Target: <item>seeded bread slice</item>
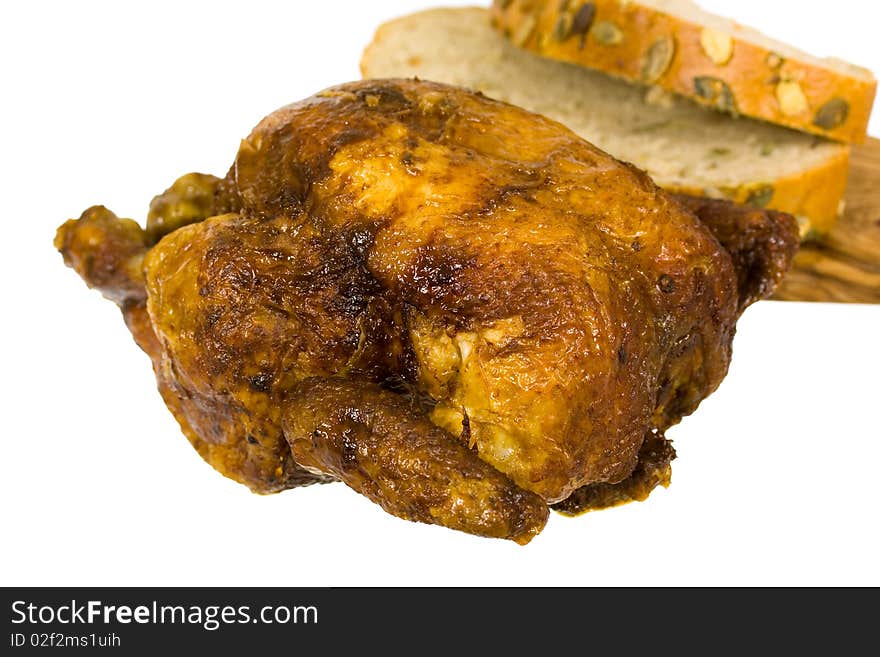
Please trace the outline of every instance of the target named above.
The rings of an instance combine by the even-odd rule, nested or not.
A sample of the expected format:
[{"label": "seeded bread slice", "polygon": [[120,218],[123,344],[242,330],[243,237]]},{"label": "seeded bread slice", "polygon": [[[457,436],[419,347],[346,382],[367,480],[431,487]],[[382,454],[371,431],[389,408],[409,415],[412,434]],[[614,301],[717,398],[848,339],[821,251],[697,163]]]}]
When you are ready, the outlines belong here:
[{"label": "seeded bread slice", "polygon": [[494,0],[492,15],[495,26],[517,45],[544,56],[593,68],[625,79],[656,85],[717,109],[756,118],[846,142],[864,142],[877,83],[870,71],[838,60],[817,58],[771,39],[757,31],[704,11],[688,0]]},{"label": "seeded bread slice", "polygon": [[465,86],[557,120],[600,148],[647,171],[657,183],[668,190],[746,202],[788,212],[798,217],[805,237],[818,236],[828,231],[842,212],[848,167],[849,146],[749,119],[734,119],[722,113],[708,111],[685,99],[643,89],[592,70],[539,57],[516,47],[490,27],[487,10],[469,8],[427,10],[383,24],[362,57],[361,68],[364,77],[416,77]]}]

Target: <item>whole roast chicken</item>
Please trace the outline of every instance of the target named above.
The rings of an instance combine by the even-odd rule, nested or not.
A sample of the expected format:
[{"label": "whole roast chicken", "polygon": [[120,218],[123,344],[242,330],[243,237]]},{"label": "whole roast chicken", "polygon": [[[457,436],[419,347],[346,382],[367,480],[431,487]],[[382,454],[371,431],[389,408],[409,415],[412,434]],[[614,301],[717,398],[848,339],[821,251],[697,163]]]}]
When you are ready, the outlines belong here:
[{"label": "whole roast chicken", "polygon": [[668,484],[674,451],[662,434],[715,390],[728,370],[736,320],[746,305],[771,293],[789,265],[798,241],[796,223],[788,215],[716,201],[669,196],[637,169],[614,159],[551,120],[462,89],[418,80],[369,80],[338,86],[268,115],[243,142],[226,178],[189,173],[152,202],[145,228],[98,205],[60,227],[54,244],[83,279],[119,305],[137,343],[151,357],[161,395],[198,453],[218,471],[262,494],[338,479],[399,517],[525,544],[542,530],[551,507],[572,514],[646,498],[653,487]]}]

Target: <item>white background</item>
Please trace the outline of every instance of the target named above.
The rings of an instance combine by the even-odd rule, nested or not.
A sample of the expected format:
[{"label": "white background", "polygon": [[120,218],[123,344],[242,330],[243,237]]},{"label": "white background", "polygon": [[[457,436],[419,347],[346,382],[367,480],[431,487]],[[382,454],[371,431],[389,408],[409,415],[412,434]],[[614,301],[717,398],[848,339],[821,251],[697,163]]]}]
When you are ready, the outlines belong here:
[{"label": "white background", "polygon": [[[357,78],[359,54],[379,22],[429,4],[422,2],[251,2],[37,2],[3,3],[0,12],[3,240],[2,245],[2,408],[0,585],[721,585],[880,584],[878,527],[880,442],[880,308],[764,302],[749,310],[740,324],[732,369],[722,388],[670,434],[679,453],[671,489],[658,491],[645,503],[571,519],[553,515],[544,533],[526,548],[397,520],[338,483],[260,497],[216,473],[198,458],[159,399],[147,357],[134,346],[117,309],[65,268],[51,244],[56,225],[98,202],[125,216],[144,218],[149,200],[185,171],[226,173],[241,139],[265,113],[333,84]],[[880,72],[877,9],[865,0],[807,1],[704,0],[703,5],[814,52],[846,58]],[[880,112],[871,131],[880,136]]]}]

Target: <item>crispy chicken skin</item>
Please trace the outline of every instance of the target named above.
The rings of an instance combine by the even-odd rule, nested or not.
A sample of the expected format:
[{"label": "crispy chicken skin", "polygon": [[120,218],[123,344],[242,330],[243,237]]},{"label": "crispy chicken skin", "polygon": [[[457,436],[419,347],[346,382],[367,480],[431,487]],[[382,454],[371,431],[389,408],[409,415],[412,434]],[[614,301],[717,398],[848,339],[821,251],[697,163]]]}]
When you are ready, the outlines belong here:
[{"label": "crispy chicken skin", "polygon": [[736,320],[746,305],[769,294],[788,267],[798,241],[796,224],[788,215],[665,194],[637,169],[619,162],[548,119],[461,89],[417,80],[369,80],[335,87],[268,115],[243,142],[226,179],[190,173],[152,202],[146,230],[97,206],[59,228],[55,245],[86,282],[120,305],[137,342],[151,356],[162,396],[200,455],[222,473],[260,493],[339,479],[397,516],[525,544],[544,527],[550,504],[569,514],[645,498],[656,484],[667,485],[674,452],[662,434],[718,387],[728,368]]}]

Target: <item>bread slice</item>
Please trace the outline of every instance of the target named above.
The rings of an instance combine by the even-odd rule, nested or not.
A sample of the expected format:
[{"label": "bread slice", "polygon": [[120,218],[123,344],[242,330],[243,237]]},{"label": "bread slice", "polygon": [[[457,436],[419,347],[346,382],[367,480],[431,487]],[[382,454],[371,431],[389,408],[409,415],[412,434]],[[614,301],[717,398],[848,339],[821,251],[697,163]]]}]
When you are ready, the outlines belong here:
[{"label": "bread slice", "polygon": [[689,0],[495,0],[491,13],[496,26],[519,46],[548,57],[586,66],[630,80],[653,84],[715,108],[756,118],[846,142],[864,142],[877,84],[872,72],[841,61],[814,57],[734,22],[706,12]]},{"label": "bread slice", "polygon": [[747,202],[788,212],[800,218],[804,236],[827,233],[841,212],[848,168],[849,146],[749,119],[734,119],[722,113],[708,111],[686,99],[637,87],[588,69],[539,57],[516,47],[490,27],[488,10],[474,8],[429,10],[394,20],[381,26],[362,57],[361,68],[364,77],[416,77],[468,87],[557,120],[602,149],[647,171],[658,184],[670,190]]}]

